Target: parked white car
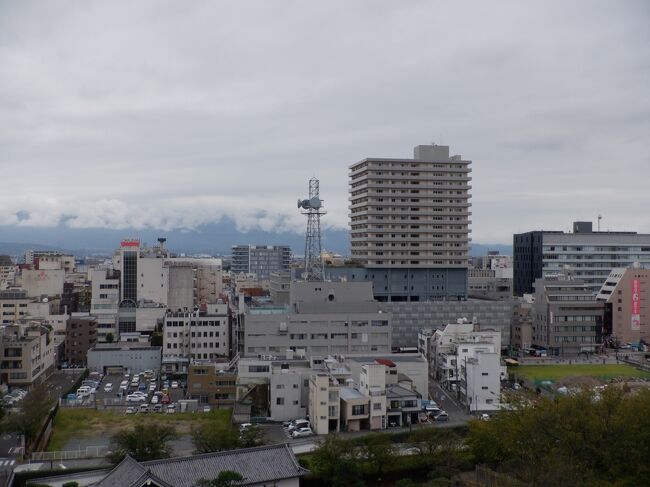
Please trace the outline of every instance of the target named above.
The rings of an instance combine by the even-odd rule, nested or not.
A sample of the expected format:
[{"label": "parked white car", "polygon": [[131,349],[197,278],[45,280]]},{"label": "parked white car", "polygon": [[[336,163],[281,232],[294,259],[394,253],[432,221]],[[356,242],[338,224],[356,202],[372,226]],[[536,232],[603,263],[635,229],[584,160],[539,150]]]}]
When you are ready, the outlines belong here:
[{"label": "parked white car", "polygon": [[292,436],[294,438],[306,437],[314,435],[313,434],[313,430],[309,427],[303,427],[297,429],[293,431]]},{"label": "parked white car", "polygon": [[112,392],[113,385],[111,384],[113,383],[107,383],[104,387],[104,392]]},{"label": "parked white car", "polygon": [[127,395],[126,400],[128,402],[142,402],[146,401],[146,396],[138,394],[131,394]]},{"label": "parked white car", "polygon": [[91,392],[91,388],[87,386],[81,386],[76,392],[77,399],[78,398],[82,398],[87,397],[89,396]]},{"label": "parked white car", "polygon": [[304,419],[300,419],[302,420],[297,420],[288,426],[288,431],[291,432],[301,428],[305,428],[310,426],[309,421],[308,421]]},{"label": "parked white car", "polygon": [[171,387],[172,389],[176,389],[179,388],[179,383],[176,381],[172,381],[171,383]]}]

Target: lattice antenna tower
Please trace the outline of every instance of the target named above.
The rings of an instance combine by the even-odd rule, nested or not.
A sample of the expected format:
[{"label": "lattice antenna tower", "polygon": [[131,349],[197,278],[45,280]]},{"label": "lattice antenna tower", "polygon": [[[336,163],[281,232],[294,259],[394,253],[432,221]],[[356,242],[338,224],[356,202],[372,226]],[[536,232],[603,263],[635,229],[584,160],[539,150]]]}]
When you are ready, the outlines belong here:
[{"label": "lattice antenna tower", "polygon": [[310,281],[324,281],[324,268],[322,260],[322,249],[321,234],[320,217],[327,213],[323,208],[323,200],[320,199],[319,192],[319,181],[316,177],[309,180],[309,195],[308,199],[298,199],[298,207],[303,209],[302,214],[307,215],[307,227],[305,243],[305,265],[303,279]]}]

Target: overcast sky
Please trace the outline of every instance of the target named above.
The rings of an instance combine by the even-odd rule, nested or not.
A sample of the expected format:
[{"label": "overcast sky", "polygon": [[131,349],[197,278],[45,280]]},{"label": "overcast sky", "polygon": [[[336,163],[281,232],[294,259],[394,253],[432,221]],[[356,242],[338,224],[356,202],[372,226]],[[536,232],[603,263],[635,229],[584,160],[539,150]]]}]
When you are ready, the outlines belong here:
[{"label": "overcast sky", "polygon": [[389,1],[259,1],[0,1],[0,225],[68,225],[74,227],[192,228],[231,215],[241,228],[304,228],[294,201],[307,193],[308,178],[319,176],[329,225],[347,228],[347,167],[365,157],[411,157],[413,145],[435,142],[451,146],[451,152],[473,161],[473,241],[487,243],[511,243],[513,232],[537,229],[567,229],[574,219],[595,220],[601,212],[604,228],[650,231],[650,11],[649,1],[479,1],[475,2]]}]

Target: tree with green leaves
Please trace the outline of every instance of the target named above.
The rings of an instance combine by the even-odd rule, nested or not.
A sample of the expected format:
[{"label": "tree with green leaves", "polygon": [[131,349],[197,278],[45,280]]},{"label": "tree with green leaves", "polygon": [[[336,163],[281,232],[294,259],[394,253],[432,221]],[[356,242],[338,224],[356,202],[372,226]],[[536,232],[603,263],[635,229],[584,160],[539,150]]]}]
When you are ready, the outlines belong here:
[{"label": "tree with green leaves", "polygon": [[323,440],[318,448],[313,452],[309,462],[309,469],[317,476],[323,479],[326,485],[333,487],[362,486],[361,474],[358,463],[355,449],[350,442],[342,439],[334,434],[330,434]]},{"label": "tree with green leaves", "polygon": [[551,398],[541,397],[534,407],[520,406],[498,415],[486,422],[474,421],[471,425],[467,443],[477,462],[483,463],[512,475],[528,486],[617,486],[650,485],[650,465],[647,460],[650,456],[650,392],[647,388],[631,392],[617,385],[611,385],[596,395],[589,388],[575,394]]},{"label": "tree with green leaves", "polygon": [[385,434],[370,434],[362,438],[362,446],[363,456],[371,466],[373,466],[379,478],[381,478],[384,468],[394,464],[396,457],[396,452],[389,435]]},{"label": "tree with green leaves", "polygon": [[235,487],[241,484],[245,479],[240,473],[233,471],[225,470],[220,472],[216,479],[209,480],[205,479],[201,479],[196,483],[200,487]]},{"label": "tree with green leaves", "polygon": [[171,455],[171,449],[169,442],[176,437],[175,431],[171,426],[156,423],[149,422],[138,424],[132,429],[118,432],[113,438],[112,445],[112,452],[108,458],[114,463],[119,463],[127,454],[139,461],[146,461],[167,458]]},{"label": "tree with green leaves", "polygon": [[192,434],[192,439],[196,453],[207,453],[234,449],[239,446],[239,437],[238,432],[231,424],[225,424],[215,421],[208,421],[201,424],[201,426],[193,429]]},{"label": "tree with green leaves", "polygon": [[256,425],[247,427],[240,432],[239,445],[242,448],[248,448],[253,447],[260,446],[265,444],[264,433],[262,429]]},{"label": "tree with green leaves", "polygon": [[23,400],[19,411],[11,414],[7,417],[6,426],[6,430],[18,433],[24,435],[27,445],[35,438],[43,424],[50,410],[54,404],[54,400],[48,394],[45,386],[41,384],[32,389]]}]

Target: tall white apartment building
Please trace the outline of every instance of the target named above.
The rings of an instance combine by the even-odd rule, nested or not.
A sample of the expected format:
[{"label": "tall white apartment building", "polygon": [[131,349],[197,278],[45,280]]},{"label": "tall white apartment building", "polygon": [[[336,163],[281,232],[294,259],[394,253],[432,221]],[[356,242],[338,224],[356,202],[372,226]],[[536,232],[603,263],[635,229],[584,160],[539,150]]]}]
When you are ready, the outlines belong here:
[{"label": "tall white apartment building", "polygon": [[191,360],[211,360],[229,356],[229,329],[228,306],[224,304],[207,304],[201,310],[182,312],[168,310],[164,317],[163,326],[163,370],[171,372],[186,372],[187,367]]},{"label": "tall white apartment building", "polygon": [[458,155],[449,156],[449,146],[434,145],[415,146],[413,159],[367,158],[351,165],[349,175],[351,247],[351,259],[360,264],[359,268],[342,267],[328,269],[327,274],[334,277],[344,277],[349,280],[369,280],[373,282],[375,298],[385,301],[419,301],[453,299],[467,299],[467,272],[469,258],[471,162]]},{"label": "tall white apartment building", "polygon": [[464,269],[468,266],[469,234],[471,161],[463,160],[459,155],[449,157],[449,146],[423,145],[414,147],[414,159],[394,159],[368,158],[350,166],[350,207],[352,250],[352,257],[367,267],[392,268],[457,268]]}]

